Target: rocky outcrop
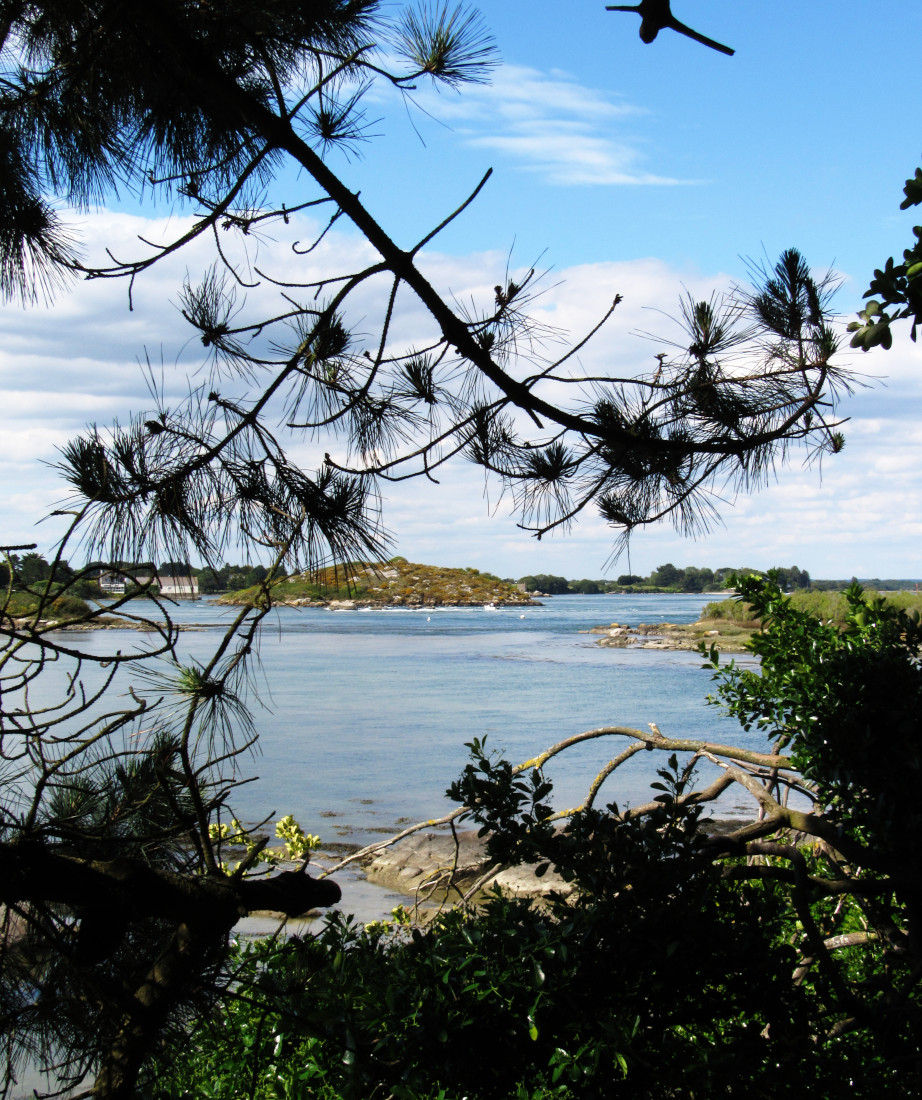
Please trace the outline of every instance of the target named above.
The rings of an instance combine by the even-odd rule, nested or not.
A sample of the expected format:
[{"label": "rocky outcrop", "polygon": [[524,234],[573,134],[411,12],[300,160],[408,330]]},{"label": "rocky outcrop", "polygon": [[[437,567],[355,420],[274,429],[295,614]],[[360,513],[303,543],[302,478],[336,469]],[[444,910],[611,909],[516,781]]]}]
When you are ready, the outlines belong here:
[{"label": "rocky outcrop", "polygon": [[[370,882],[412,896],[434,890],[443,893],[450,890],[448,900],[459,897],[487,874],[491,865],[486,853],[486,843],[473,830],[457,833],[457,839],[451,833],[427,832],[412,835],[392,846],[369,855],[363,862],[363,868]],[[524,865],[499,871],[482,887],[498,886],[503,892],[514,896],[539,897],[555,892],[568,895],[573,889],[550,869],[540,877],[536,875],[534,866]]]},{"label": "rocky outcrop", "polygon": [[597,642],[599,646],[611,648],[631,648],[696,651],[702,641],[708,646],[714,644],[720,652],[746,653],[746,644],[753,631],[722,620],[704,620],[691,624],[676,624],[672,623],[642,624],[632,627],[615,622],[607,626],[597,626],[581,633],[599,635]]},{"label": "rocky outcrop", "polygon": [[[34,630],[43,632],[50,631],[85,632],[100,630],[137,630],[144,631],[152,629],[148,623],[107,616],[101,616],[82,621],[43,619],[37,622],[31,617],[11,619],[14,628],[19,631],[27,631]],[[174,625],[173,629],[191,629],[185,625],[178,627]]]}]

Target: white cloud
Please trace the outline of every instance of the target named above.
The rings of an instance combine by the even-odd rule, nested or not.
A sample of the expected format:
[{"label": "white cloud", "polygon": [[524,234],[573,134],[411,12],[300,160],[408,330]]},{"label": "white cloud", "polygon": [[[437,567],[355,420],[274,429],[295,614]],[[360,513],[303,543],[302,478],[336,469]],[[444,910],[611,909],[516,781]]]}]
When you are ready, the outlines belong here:
[{"label": "white cloud", "polygon": [[676,184],[677,180],[644,170],[642,141],[624,126],[626,120],[637,120],[646,114],[641,108],[614,97],[611,93],[583,86],[559,69],[546,72],[509,64],[498,71],[492,84],[465,88],[464,96],[428,91],[417,94],[416,100],[428,114],[450,125],[468,145],[496,150],[551,183],[570,186],[602,186],[644,184]]},{"label": "white cloud", "polygon": [[557,68],[546,73],[529,67],[507,64],[496,72],[490,84],[466,86],[462,94],[434,90],[417,95],[416,99],[438,117],[445,119],[479,119],[487,121],[499,116],[514,120],[525,118],[539,120],[556,114],[578,116],[588,120],[608,120],[644,114],[642,109],[625,102],[616,102],[610,93],[586,87],[573,80],[570,74]]},{"label": "white cloud", "polygon": [[[735,497],[719,507],[726,525],[694,544],[664,527],[639,533],[633,544],[631,570],[645,572],[661,563],[764,566],[796,563],[816,575],[920,575],[918,548],[922,525],[922,432],[918,422],[922,352],[903,335],[890,353],[852,354],[850,366],[888,379],[844,402],[847,444],[843,454],[826,459],[821,469],[803,467],[797,454],[775,483],[756,495]],[[58,447],[90,421],[106,424],[152,406],[139,361],[149,347],[169,405],[188,390],[187,371],[199,369],[203,348],[172,305],[186,268],[208,260],[205,249],[142,276],[135,289],[136,312],[128,313],[124,283],[80,283],[52,310],[0,310],[0,482],[4,487],[4,542],[30,541],[37,535],[47,549],[56,529],[51,522],[33,526],[64,495],[62,483],[47,464],[56,461]],[[513,576],[545,571],[570,576],[602,576],[613,534],[598,517],[587,513],[570,532],[537,542],[520,529],[494,483],[485,491],[482,471],[461,461],[437,472],[440,486],[423,481],[386,486],[385,523],[399,538],[399,551],[412,559],[471,566]],[[609,323],[571,364],[585,374],[629,375],[650,368],[654,356],[678,333],[669,319],[684,288],[699,297],[730,285],[728,276],[678,269],[652,258],[630,262],[585,264],[551,274],[534,310],[537,320],[580,337],[592,328],[617,293],[625,296]],[[430,252],[421,264],[437,288],[464,301],[492,302],[494,284],[502,280],[507,258],[500,252],[456,257]],[[283,277],[309,280],[334,270],[359,270],[374,257],[367,243],[333,232],[311,256],[296,257],[281,240],[273,255]],[[398,299],[392,338],[398,346],[417,342],[433,331],[424,310],[407,295]],[[387,298],[386,283],[365,286],[356,300],[354,319],[371,344]],[[98,240],[114,229],[122,247],[156,229],[137,219],[100,215],[91,226]],[[299,458],[312,470],[330,444],[294,444]],[[551,399],[569,398],[569,386],[549,386]],[[306,240],[310,227],[299,222],[289,232]],[[637,338],[637,331],[661,333],[664,342]]]}]

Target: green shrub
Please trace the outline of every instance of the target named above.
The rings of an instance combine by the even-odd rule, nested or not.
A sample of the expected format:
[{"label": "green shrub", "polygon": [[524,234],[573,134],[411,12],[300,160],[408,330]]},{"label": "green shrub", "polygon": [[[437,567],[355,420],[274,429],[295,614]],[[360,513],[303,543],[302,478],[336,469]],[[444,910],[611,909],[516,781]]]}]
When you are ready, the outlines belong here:
[{"label": "green shrub", "polygon": [[[44,619],[65,619],[69,620],[80,619],[90,614],[90,607],[85,601],[75,596],[63,595],[54,599],[44,607],[43,615]],[[10,594],[4,613],[11,618],[24,618],[34,615],[40,604],[40,597],[28,592],[18,591]]]},{"label": "green shrub", "polygon": [[709,602],[702,611],[701,618],[739,623],[740,624],[758,622],[754,619],[752,608],[747,604],[731,598],[721,601]]},{"label": "green shrub", "polygon": [[63,595],[56,598],[52,603],[50,609],[51,617],[72,619],[80,618],[90,613],[90,607],[84,600],[74,596]]}]

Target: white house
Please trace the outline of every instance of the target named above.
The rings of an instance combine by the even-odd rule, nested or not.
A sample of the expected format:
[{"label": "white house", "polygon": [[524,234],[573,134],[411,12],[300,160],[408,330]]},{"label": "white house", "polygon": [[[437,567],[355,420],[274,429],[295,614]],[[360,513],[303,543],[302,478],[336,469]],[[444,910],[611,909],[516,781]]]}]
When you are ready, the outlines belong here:
[{"label": "white house", "polygon": [[156,579],[161,595],[173,598],[187,598],[196,599],[199,595],[199,590],[197,578],[190,576],[159,575]]},{"label": "white house", "polygon": [[[146,586],[152,581],[162,595],[174,598],[188,598],[195,599],[199,597],[198,579],[191,576],[160,575],[152,577],[148,574],[136,574],[131,578],[137,586]],[[99,586],[105,594],[111,596],[123,595],[126,590],[127,575],[113,572],[100,572],[98,579]]]}]

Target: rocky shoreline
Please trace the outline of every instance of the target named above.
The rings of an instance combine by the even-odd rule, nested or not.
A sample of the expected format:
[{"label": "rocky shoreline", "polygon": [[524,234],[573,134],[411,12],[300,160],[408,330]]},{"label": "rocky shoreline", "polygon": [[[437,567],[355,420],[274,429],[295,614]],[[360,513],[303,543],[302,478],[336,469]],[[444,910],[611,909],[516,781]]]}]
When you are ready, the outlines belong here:
[{"label": "rocky shoreline", "polygon": [[[52,631],[71,632],[87,632],[99,630],[133,630],[151,633],[157,633],[156,627],[152,623],[106,616],[73,622],[54,620],[40,620],[36,623],[32,618],[12,619],[13,628],[20,631],[38,630],[44,632]],[[210,628],[204,624],[179,624],[173,623],[170,629],[181,631],[205,630]]]},{"label": "rocky shoreline", "polygon": [[[292,598],[273,598],[273,605],[303,608],[321,608],[339,611],[394,608],[429,609],[441,607],[480,607],[497,610],[508,607],[513,608],[529,606],[541,606],[540,602],[527,597],[519,599],[501,597],[487,603],[479,599],[456,599],[451,601],[440,599],[428,599],[418,594],[407,597],[395,596],[387,598],[374,598],[358,597],[354,599]],[[234,603],[238,601],[226,600],[223,602]]]},{"label": "rocky shoreline", "polygon": [[459,900],[462,895],[480,882],[482,890],[496,885],[504,894],[520,897],[541,897],[553,892],[569,895],[573,888],[550,869],[540,877],[536,877],[534,864],[498,870],[484,882],[491,865],[486,852],[486,840],[472,830],[455,833],[423,832],[411,836],[390,847],[371,854],[362,861],[362,867],[369,881],[384,888],[414,897],[424,898],[434,891],[437,897],[444,897],[448,890],[448,900]]},{"label": "rocky shoreline", "polygon": [[[475,885],[480,890],[498,887],[505,895],[538,899],[553,893],[568,897],[575,889],[550,868],[540,877],[536,875],[536,865],[525,865],[497,870],[495,875],[489,875],[491,866],[486,851],[486,840],[473,830],[454,833],[432,831],[415,834],[391,846],[369,854],[360,863],[369,882],[389,890],[422,900],[434,893],[435,900],[446,896],[446,888],[450,886],[447,901],[458,900]],[[739,819],[708,818],[702,821],[701,828],[708,833],[732,832],[749,822]]]},{"label": "rocky shoreline", "polygon": [[653,624],[642,623],[632,627],[615,622],[605,626],[597,626],[581,633],[599,635],[596,644],[602,647],[623,649],[632,648],[659,650],[697,651],[702,642],[707,646],[715,645],[719,651],[730,653],[747,653],[747,644],[755,629],[723,620],[703,620],[692,624],[659,623]]}]

